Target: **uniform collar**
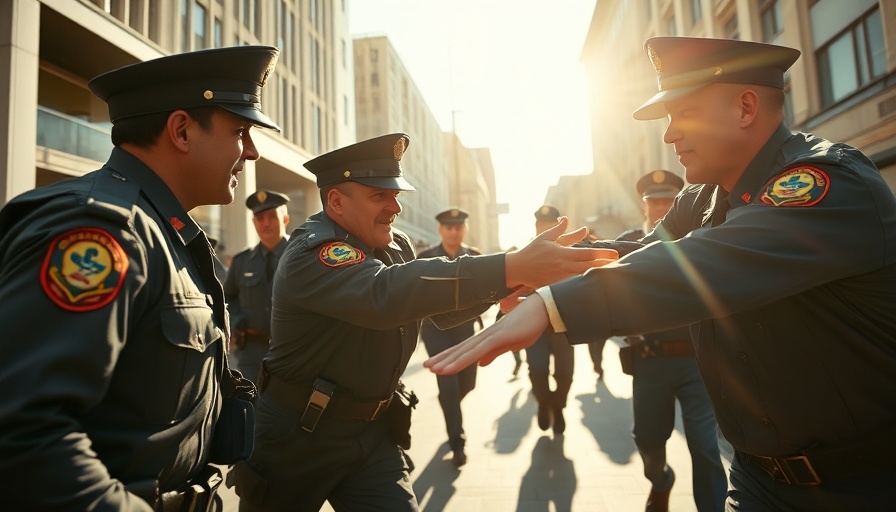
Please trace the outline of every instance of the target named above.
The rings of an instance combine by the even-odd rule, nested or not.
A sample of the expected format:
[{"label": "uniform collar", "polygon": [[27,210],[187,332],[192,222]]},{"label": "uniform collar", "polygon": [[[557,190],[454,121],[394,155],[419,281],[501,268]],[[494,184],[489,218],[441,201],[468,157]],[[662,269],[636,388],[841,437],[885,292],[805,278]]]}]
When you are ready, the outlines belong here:
[{"label": "uniform collar", "polygon": [[135,156],[122,149],[115,147],[106,165],[129,179],[136,181],[149,202],[172,229],[184,245],[189,244],[202,230],[183,208],[167,184],[150,168]]},{"label": "uniform collar", "polygon": [[266,254],[270,252],[274,254],[278,257],[282,256],[285,249],[288,244],[289,237],[288,235],[281,238],[280,242],[276,245],[272,251],[269,251],[260,241],[252,251],[252,256],[258,256],[264,258]]},{"label": "uniform collar", "polygon": [[779,171],[781,151],[783,144],[794,134],[782,123],[753,159],[733,189],[727,196],[732,209],[751,203],[755,198],[762,186],[767,182],[770,177]]},{"label": "uniform collar", "polygon": [[[345,241],[354,247],[360,248],[369,254],[373,254],[373,249],[367,246],[360,239],[348,232],[340,226],[327,215],[325,211],[321,211],[308,218],[305,228],[308,232],[306,236],[310,239],[312,246],[327,240],[340,239]],[[393,235],[393,239],[388,246],[391,249],[398,251],[402,250],[400,246],[396,243]]]}]

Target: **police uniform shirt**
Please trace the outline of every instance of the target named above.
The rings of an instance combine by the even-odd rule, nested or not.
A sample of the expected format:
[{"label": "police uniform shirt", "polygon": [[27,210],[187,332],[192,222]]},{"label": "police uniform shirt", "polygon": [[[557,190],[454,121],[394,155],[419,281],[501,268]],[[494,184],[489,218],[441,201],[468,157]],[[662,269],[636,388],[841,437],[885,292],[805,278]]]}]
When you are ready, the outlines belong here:
[{"label": "police uniform shirt", "polygon": [[[6,490],[3,507],[13,510],[65,509],[70,510],[151,510],[124,488],[169,491],[196,476],[209,458],[209,443],[220,406],[218,378],[222,371],[222,340],[226,335],[226,315],[221,288],[214,276],[211,247],[201,230],[180,205],[171,191],[153,171],[127,152],[116,148],[104,168],[83,177],[29,191],[10,202],[0,213],[0,320],[5,330],[0,348],[0,386],[5,392],[0,404],[0,470]],[[36,480],[46,483],[35,489]]]},{"label": "police uniform shirt", "polygon": [[[896,388],[891,378],[896,372],[896,301],[893,296],[896,279],[896,199],[872,163],[856,149],[802,133],[792,134],[782,125],[753,160],[729,195],[715,185],[688,186],[651,236],[664,234],[675,241],[653,245],[629,255],[622,262],[549,287],[556,310],[571,343],[691,324],[698,362],[724,436],[736,449],[757,455],[785,456],[809,447],[854,440],[895,423]],[[724,222],[712,213],[731,207]]]},{"label": "police uniform shirt", "polygon": [[268,253],[272,252],[276,261],[280,259],[289,240],[284,238],[270,252],[261,243],[234,256],[224,284],[224,291],[227,302],[233,329],[252,329],[259,336],[266,339],[270,333],[271,301],[273,277],[268,278],[266,259]]},{"label": "police uniform shirt", "polygon": [[[459,247],[457,254],[453,257],[449,256],[441,242],[439,244],[422,251],[417,256],[419,259],[443,257],[449,260],[453,260],[464,255],[481,255],[481,252],[477,249],[464,244]],[[447,330],[437,329],[428,329],[434,326],[431,320],[428,318],[424,320],[424,329],[429,331],[430,335],[437,335],[444,334],[449,335],[448,333],[455,334],[455,338],[461,336],[458,341],[460,341],[473,334],[474,330],[473,326],[476,320],[475,318]]]},{"label": "police uniform shirt", "polygon": [[484,303],[489,305],[510,292],[505,286],[504,254],[475,258],[463,256],[450,263],[439,259],[416,259],[412,245],[405,234],[393,229],[394,240],[385,251],[373,251],[330,219],[324,212],[318,212],[294,231],[281,261],[273,291],[272,340],[265,362],[267,369],[278,378],[295,385],[310,385],[319,376],[338,385],[338,392],[358,400],[381,400],[390,396],[415,349],[421,317],[439,315],[447,325],[456,325],[479,314]]}]

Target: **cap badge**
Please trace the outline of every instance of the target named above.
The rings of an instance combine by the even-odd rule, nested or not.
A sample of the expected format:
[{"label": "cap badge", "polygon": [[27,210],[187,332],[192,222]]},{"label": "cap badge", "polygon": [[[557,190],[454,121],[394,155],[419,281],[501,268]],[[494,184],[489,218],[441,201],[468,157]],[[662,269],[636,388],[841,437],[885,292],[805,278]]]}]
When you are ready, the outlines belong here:
[{"label": "cap badge", "polygon": [[345,178],[349,178],[351,175],[351,171],[347,170],[345,171],[344,171],[343,175]]},{"label": "cap badge", "polygon": [[68,311],[83,312],[99,309],[112,301],[120,290],[129,265],[128,257],[115,238],[105,230],[88,228],[69,231],[59,236],[51,243],[46,255],[41,273],[41,286],[49,298],[58,306]]},{"label": "cap badge", "polygon": [[394,144],[393,149],[393,156],[396,161],[400,161],[405,151],[405,140],[403,137],[398,139],[398,141]]},{"label": "cap badge", "polygon": [[804,166],[788,169],[769,181],[760,197],[760,201],[765,204],[775,206],[812,206],[821,201],[828,191],[830,183],[828,175],[819,168]]},{"label": "cap badge", "polygon": [[665,175],[663,171],[654,171],[651,176],[652,181],[657,184],[659,184],[664,183],[665,179]]},{"label": "cap badge", "polygon": [[456,209],[452,209],[450,212],[450,216],[452,217],[456,217],[459,216],[459,211]]},{"label": "cap badge", "polygon": [[550,208],[546,206],[543,206],[540,210],[540,211],[542,215],[546,215],[550,213]]},{"label": "cap badge", "polygon": [[652,45],[649,45],[647,51],[649,60],[650,60],[655,70],[658,75],[662,75],[662,65],[661,60],[654,50]]},{"label": "cap badge", "polygon": [[203,96],[206,100],[210,100],[214,98],[214,93],[210,90],[206,90],[205,92],[204,90]]},{"label": "cap badge", "polygon": [[260,203],[265,203],[267,198],[267,194],[263,191],[259,191],[256,195],[257,198]]}]

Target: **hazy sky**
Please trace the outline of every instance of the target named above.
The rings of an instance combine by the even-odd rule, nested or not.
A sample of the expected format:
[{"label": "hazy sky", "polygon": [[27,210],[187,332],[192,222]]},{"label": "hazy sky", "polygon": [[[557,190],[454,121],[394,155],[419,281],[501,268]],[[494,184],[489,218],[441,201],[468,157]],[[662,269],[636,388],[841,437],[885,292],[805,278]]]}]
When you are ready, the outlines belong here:
[{"label": "hazy sky", "polygon": [[589,174],[592,163],[583,66],[579,59],[596,0],[348,0],[351,35],[386,35],[444,131],[451,131],[453,110],[455,128],[464,146],[490,148],[497,179],[497,202],[509,204],[510,214],[500,215],[501,247],[524,244],[534,233],[533,212],[542,204],[548,187],[557,183],[560,175]]}]

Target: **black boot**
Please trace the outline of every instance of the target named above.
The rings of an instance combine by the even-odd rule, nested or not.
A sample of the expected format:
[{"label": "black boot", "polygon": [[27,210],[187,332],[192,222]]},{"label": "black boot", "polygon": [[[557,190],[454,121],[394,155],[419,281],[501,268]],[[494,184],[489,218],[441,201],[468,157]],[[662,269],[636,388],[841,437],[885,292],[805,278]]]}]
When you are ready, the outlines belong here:
[{"label": "black boot", "polygon": [[532,390],[538,404],[537,421],[538,425],[541,430],[546,430],[551,427],[552,419],[552,395],[549,386],[548,377],[548,373],[534,373],[530,372],[530,380],[532,384]]},{"label": "black boot", "polygon": [[454,465],[458,468],[466,464],[467,460],[467,455],[465,451],[465,440],[462,436],[461,438],[455,440],[450,443],[453,453],[452,461]]}]

